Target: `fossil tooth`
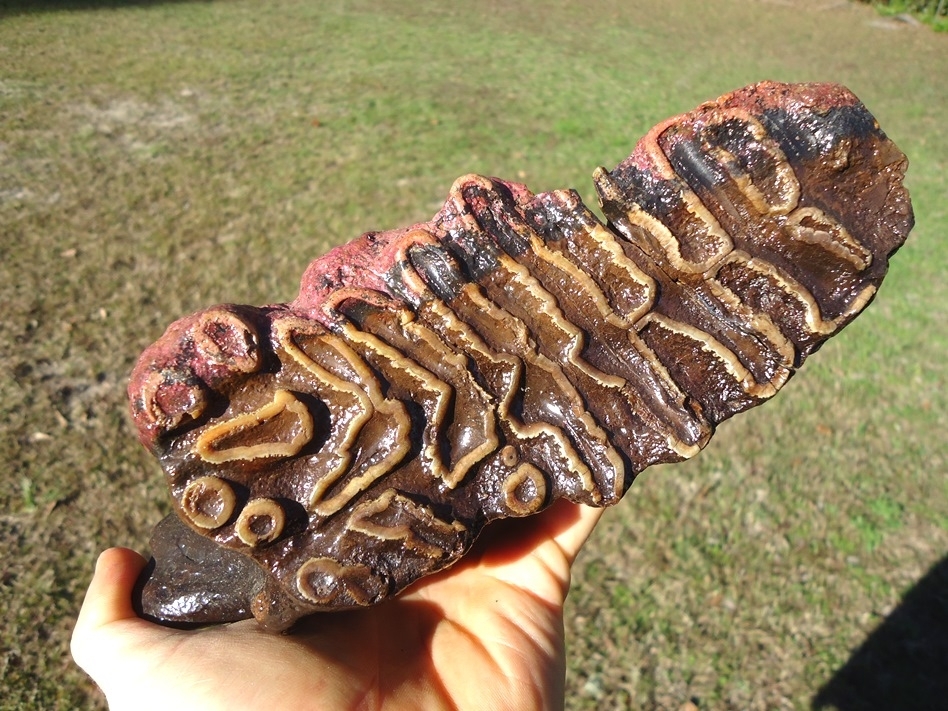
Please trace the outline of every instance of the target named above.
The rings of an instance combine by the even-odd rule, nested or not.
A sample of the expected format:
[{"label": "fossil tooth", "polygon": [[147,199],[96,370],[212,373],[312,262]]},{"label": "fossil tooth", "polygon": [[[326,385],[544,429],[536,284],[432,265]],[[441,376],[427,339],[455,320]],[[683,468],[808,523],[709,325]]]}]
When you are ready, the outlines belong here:
[{"label": "fossil tooth", "polygon": [[593,172],[606,222],[600,221],[571,189],[533,194],[523,185],[471,174],[456,180],[442,209],[426,224],[361,236],[311,263],[295,302],[264,307],[221,305],[181,319],[144,352],[130,379],[129,396],[140,439],[161,460],[177,512],[156,527],[152,544],[155,562],[142,577],[137,603],[145,616],[169,624],[202,624],[254,617],[265,627],[280,631],[308,613],[372,605],[460,559],[491,519],[536,514],[559,498],[600,507],[617,503],[643,468],[693,457],[708,442],[718,422],[771,398],[811,353],[867,307],[914,221],[903,178],[908,163],[856,96],[838,85],[761,83],[736,91],[655,126],[616,169]]}]

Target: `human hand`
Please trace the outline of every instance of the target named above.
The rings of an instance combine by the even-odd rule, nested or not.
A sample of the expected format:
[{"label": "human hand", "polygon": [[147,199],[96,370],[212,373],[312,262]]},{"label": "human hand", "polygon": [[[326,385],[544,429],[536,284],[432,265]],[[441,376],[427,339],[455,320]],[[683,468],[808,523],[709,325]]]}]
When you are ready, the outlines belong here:
[{"label": "human hand", "polygon": [[133,550],[113,548],[101,553],[72,637],[73,658],[101,686],[113,711],[156,709],[324,708],[329,709],[554,709],[563,707],[565,666],[563,606],[568,590],[572,563],[603,512],[561,501],[536,517],[498,522],[487,528],[473,550],[453,568],[420,581],[399,598],[364,610],[315,615],[300,622],[289,635],[266,633],[252,620],[189,631],[166,628],[135,616],[130,594],[145,560]]}]

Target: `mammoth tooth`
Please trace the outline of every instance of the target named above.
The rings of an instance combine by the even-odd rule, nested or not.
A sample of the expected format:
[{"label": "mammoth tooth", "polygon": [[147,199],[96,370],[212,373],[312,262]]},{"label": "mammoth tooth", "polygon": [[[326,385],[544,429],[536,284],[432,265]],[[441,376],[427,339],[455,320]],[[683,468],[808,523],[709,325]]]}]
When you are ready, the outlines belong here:
[{"label": "mammoth tooth", "polygon": [[490,520],[535,514],[561,498],[598,507],[616,503],[646,466],[691,458],[708,442],[718,422],[771,398],[810,354],[868,305],[914,221],[902,179],[908,162],[857,98],[840,85],[765,83],[736,91],[655,126],[616,169],[593,172],[605,221],[598,219],[571,189],[534,194],[522,185],[472,174],[456,180],[442,209],[426,224],[361,236],[311,263],[295,302],[259,308],[226,304],[183,318],[144,352],[130,379],[129,396],[140,439],[161,460],[176,511],[154,529],[153,564],[141,578],[137,602],[144,616],[168,624],[201,624],[256,617],[263,626],[279,631],[308,613],[372,605],[460,559]]}]

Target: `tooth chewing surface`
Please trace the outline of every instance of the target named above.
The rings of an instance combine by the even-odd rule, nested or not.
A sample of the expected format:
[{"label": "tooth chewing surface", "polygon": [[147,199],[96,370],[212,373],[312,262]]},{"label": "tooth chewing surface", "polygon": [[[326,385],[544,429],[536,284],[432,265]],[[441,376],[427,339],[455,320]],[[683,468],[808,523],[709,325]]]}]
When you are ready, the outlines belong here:
[{"label": "tooth chewing surface", "polygon": [[284,629],[306,613],[372,605],[460,559],[490,520],[535,514],[560,498],[597,507],[615,504],[645,467],[690,458],[706,445],[718,423],[773,396],[812,352],[855,317],[875,296],[892,256],[912,229],[912,209],[901,179],[908,163],[857,98],[839,85],[762,83],[740,90],[657,125],[613,171],[598,167],[593,176],[606,222],[599,220],[571,189],[533,194],[523,185],[472,174],[456,180],[443,207],[429,223],[363,236],[311,263],[295,302],[264,307],[219,306],[182,319],[141,356],[128,389],[141,440],[162,462],[179,517],[156,528],[156,567],[143,582],[141,608],[152,619],[170,623],[202,623],[256,617],[267,629]]}]

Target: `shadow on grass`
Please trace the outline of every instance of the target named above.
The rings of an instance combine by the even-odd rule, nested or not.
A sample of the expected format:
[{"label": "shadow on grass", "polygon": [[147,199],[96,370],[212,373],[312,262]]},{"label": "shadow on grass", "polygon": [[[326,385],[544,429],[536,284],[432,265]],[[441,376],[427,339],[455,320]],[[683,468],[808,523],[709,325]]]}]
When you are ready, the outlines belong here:
[{"label": "shadow on grass", "polygon": [[208,3],[213,0],[0,0],[0,17],[23,14],[80,10],[84,11],[102,9],[111,9],[129,7],[146,7],[174,3],[174,4],[200,2]]},{"label": "shadow on grass", "polygon": [[899,605],[813,699],[813,709],[837,709],[841,711],[889,711],[895,709],[911,709],[915,711],[931,711],[948,709],[948,557],[944,557],[906,595]]}]

